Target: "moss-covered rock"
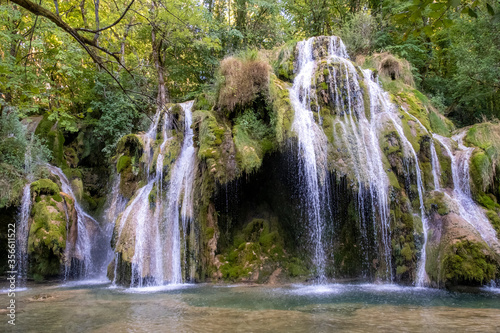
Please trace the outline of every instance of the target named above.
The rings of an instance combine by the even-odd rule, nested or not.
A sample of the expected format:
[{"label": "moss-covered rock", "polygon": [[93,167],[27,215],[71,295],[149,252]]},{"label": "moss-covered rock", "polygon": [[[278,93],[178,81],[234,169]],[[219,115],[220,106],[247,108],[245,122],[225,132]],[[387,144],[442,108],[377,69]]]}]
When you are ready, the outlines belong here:
[{"label": "moss-covered rock", "polygon": [[229,281],[244,281],[267,282],[270,278],[272,273],[281,267],[284,271],[285,275],[293,276],[304,275],[308,273],[303,264],[298,258],[292,258],[283,250],[283,240],[280,236],[277,230],[271,230],[269,221],[262,219],[253,219],[234,238],[233,245],[219,259],[221,262],[220,270],[222,278]]},{"label": "moss-covered rock", "polygon": [[[28,253],[30,257],[30,266],[29,273],[41,279],[47,277],[57,276],[61,272],[61,268],[72,255],[66,252],[66,247],[68,242],[74,245],[76,241],[76,212],[74,208],[74,199],[69,198],[67,194],[60,192],[58,185],[47,179],[41,179],[31,184],[34,201],[31,212],[28,245]],[[71,239],[67,239],[68,233]],[[69,232],[71,228],[73,232]]]},{"label": "moss-covered rock", "polygon": [[138,187],[138,183],[144,177],[144,172],[140,172],[144,167],[145,163],[149,163],[149,161],[141,161],[141,157],[143,156],[144,146],[141,138],[137,135],[129,134],[120,139],[117,145],[117,166],[116,164],[117,172],[121,175],[120,182],[120,192],[125,198],[130,198]]},{"label": "moss-covered rock", "polygon": [[59,194],[60,190],[59,186],[49,179],[40,179],[30,184],[32,185],[31,186],[31,191],[37,195],[37,196],[42,195],[54,195]]},{"label": "moss-covered rock", "polygon": [[445,215],[452,211],[458,212],[458,208],[454,207],[453,202],[447,193],[439,191],[433,191],[426,197],[424,202],[425,208],[427,214],[431,214],[436,211],[440,215]]},{"label": "moss-covered rock", "polygon": [[493,258],[486,247],[482,244],[465,240],[452,245],[449,252],[444,259],[445,275],[450,284],[466,284],[481,285],[495,279],[498,272],[499,262]]},{"label": "moss-covered rock", "polygon": [[486,244],[476,230],[465,220],[454,212],[442,216],[435,212],[430,215],[430,230],[426,270],[433,286],[440,287],[458,285],[480,285],[488,282],[495,277],[500,266],[500,258],[498,254]]}]

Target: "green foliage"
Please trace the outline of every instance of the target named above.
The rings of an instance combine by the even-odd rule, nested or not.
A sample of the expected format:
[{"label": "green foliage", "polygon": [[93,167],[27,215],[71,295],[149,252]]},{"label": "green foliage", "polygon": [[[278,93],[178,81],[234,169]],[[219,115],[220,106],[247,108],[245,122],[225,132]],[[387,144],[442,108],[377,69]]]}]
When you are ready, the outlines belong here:
[{"label": "green foliage", "polygon": [[445,136],[449,136],[454,127],[453,128],[453,124],[443,117],[442,117],[435,112],[430,110],[429,115],[429,119],[432,130],[436,133]]},{"label": "green foliage", "polygon": [[247,109],[244,113],[237,117],[235,121],[235,125],[233,130],[234,136],[234,141],[237,151],[237,159],[242,170],[248,173],[257,170],[260,166],[264,155],[273,148],[273,137],[275,129],[267,124],[251,109]]},{"label": "green foliage", "polygon": [[48,161],[51,155],[49,150],[45,146],[38,136],[27,132],[26,127],[20,121],[17,114],[14,110],[5,107],[2,111],[0,118],[0,184],[4,190],[0,194],[0,208],[15,204],[19,202],[23,187],[25,182],[24,178],[36,171],[37,167]]},{"label": "green foliage", "polygon": [[96,112],[101,114],[96,123],[93,132],[96,140],[104,144],[102,150],[108,157],[114,153],[118,140],[125,135],[133,131],[139,120],[139,114],[135,105],[124,95],[115,93],[107,97],[103,96],[97,98],[89,103],[93,113]]},{"label": "green foliage", "polygon": [[376,26],[375,18],[367,12],[361,11],[352,15],[349,21],[342,26],[339,33],[339,34],[352,58],[359,54],[367,54],[372,50],[374,39],[374,34]]},{"label": "green foliage", "polygon": [[10,165],[19,170],[24,170],[28,173],[33,172],[35,165],[46,162],[50,157],[50,152],[47,150],[38,136],[27,133],[26,127],[20,122],[16,112],[5,110],[7,112],[2,112],[0,120],[0,163],[5,163]]}]

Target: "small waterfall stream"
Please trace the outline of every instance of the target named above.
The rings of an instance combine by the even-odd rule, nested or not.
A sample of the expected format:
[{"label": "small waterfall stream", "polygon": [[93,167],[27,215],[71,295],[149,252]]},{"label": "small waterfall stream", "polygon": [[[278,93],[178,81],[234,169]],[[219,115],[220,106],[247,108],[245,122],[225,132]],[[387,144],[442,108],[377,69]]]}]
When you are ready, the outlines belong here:
[{"label": "small waterfall stream", "polygon": [[325,264],[325,254],[323,246],[323,232],[324,224],[322,208],[322,192],[325,191],[327,171],[326,166],[326,145],[327,139],[323,131],[315,121],[311,107],[311,101],[317,98],[311,86],[311,82],[315,69],[315,62],[313,58],[313,50],[312,46],[314,38],[297,43],[298,54],[297,65],[297,74],[290,92],[290,100],[295,113],[292,129],[297,135],[299,164],[299,179],[304,192],[302,201],[305,207],[310,229],[310,236],[314,254],[312,259],[317,271],[316,273],[321,283],[325,278],[324,274]]},{"label": "small waterfall stream", "polygon": [[[27,180],[28,182],[23,189],[23,195],[22,193],[21,204],[16,219],[16,256],[18,281],[17,282],[19,287],[24,287],[26,283],[28,268],[28,249],[29,227],[29,219],[32,205],[31,190],[31,183],[33,180],[33,170],[38,161],[34,161],[31,152],[31,146],[28,144],[24,159],[24,168],[27,175]],[[34,134],[32,134],[32,141]]]},{"label": "small waterfall stream", "polygon": [[16,221],[17,225],[16,236],[17,264],[18,284],[19,288],[25,286],[28,269],[28,254],[29,220],[31,209],[32,200],[31,199],[31,184],[29,181],[28,184],[24,187],[21,202],[21,204]]},{"label": "small waterfall stream", "polygon": [[[451,198],[456,202],[459,209],[460,216],[462,217],[477,230],[484,241],[498,252],[500,251],[500,245],[496,236],[496,232],[480,206],[474,202],[471,195],[470,186],[469,161],[475,148],[467,147],[463,144],[463,139],[467,131],[464,131],[455,135],[450,139],[433,133],[433,136],[445,149],[451,160],[452,177],[454,186]],[[452,141],[457,142],[458,149],[454,152]]]},{"label": "small waterfall stream", "polygon": [[[132,200],[117,219],[118,231],[117,243],[120,242],[126,225],[131,223],[130,227],[135,231],[135,242],[132,260],[132,266],[131,287],[159,286],[165,283],[178,284],[183,282],[182,266],[181,259],[187,255],[182,251],[187,247],[181,243],[186,237],[186,231],[190,226],[193,206],[192,197],[195,169],[195,151],[193,143],[192,116],[191,111],[194,101],[190,101],[180,104],[184,112],[184,138],[178,158],[169,169],[170,175],[168,183],[164,186],[164,164],[167,144],[174,138],[168,136],[168,130],[171,126],[171,117],[168,112],[162,113],[159,109],[150,128],[143,137],[145,144],[145,158],[148,175],[154,162],[152,156],[153,143],[156,138],[158,125],[162,118],[162,141],[158,148],[158,152],[154,172],[149,178],[147,184],[138,190]],[[115,270],[117,266],[118,256],[115,256]],[[115,284],[117,276],[115,272]],[[166,185],[167,191],[163,190]]]},{"label": "small waterfall stream", "polygon": [[[74,200],[74,205],[77,215],[77,238],[75,241],[75,246],[73,247],[69,238],[67,240],[67,244],[65,252],[65,269],[66,267],[65,275],[66,279],[70,273],[70,269],[81,278],[87,278],[93,275],[100,273],[100,268],[95,266],[91,251],[94,244],[90,236],[90,230],[100,230],[101,227],[97,221],[85,212],[78,202],[77,198],[73,191],[70,183],[66,176],[60,168],[48,164],[48,168],[54,175],[58,176],[61,182],[63,192],[69,194]],[[74,267],[73,257],[79,259],[78,267]]]},{"label": "small waterfall stream", "polygon": [[[163,201],[161,197],[157,195],[153,203],[150,203],[150,194],[157,186],[157,194],[161,192],[163,176],[163,166],[164,156],[162,150],[159,152],[156,165],[155,173],[150,176],[150,172],[153,162],[152,145],[156,139],[157,130],[160,119],[162,115],[161,109],[158,109],[153,121],[148,131],[143,137],[145,144],[144,152],[145,156],[147,175],[149,178],[147,185],[139,189],[135,198],[126,209],[121,217],[119,233],[119,240],[122,235],[122,231],[125,224],[130,217],[134,220],[135,240],[134,254],[132,260],[132,266],[131,287],[138,287],[160,285],[165,281],[164,252],[164,245],[161,240],[161,227],[162,219]],[[163,115],[163,132],[161,150],[165,147],[166,143],[169,139],[166,128],[170,125],[170,118],[166,111]]]},{"label": "small waterfall stream", "polygon": [[[373,227],[376,239],[379,232],[382,246],[382,255],[386,270],[386,278],[392,281],[392,268],[390,242],[390,221],[388,203],[388,197],[389,181],[382,162],[382,152],[379,145],[378,131],[380,118],[378,114],[381,105],[375,95],[370,94],[370,110],[365,110],[365,105],[362,97],[363,92],[360,86],[360,80],[363,80],[364,84],[369,85],[368,81],[371,81],[371,71],[363,71],[363,77],[359,77],[356,68],[347,58],[344,47],[342,46],[340,52],[330,52],[329,63],[339,63],[340,72],[334,67],[328,69],[330,85],[330,90],[333,94],[332,98],[335,102],[338,112],[341,116],[334,121],[334,125],[339,124],[342,129],[342,135],[337,137],[348,150],[353,162],[354,172],[358,182],[358,204],[362,226],[363,237],[366,238],[366,221],[369,217],[364,214],[365,206],[369,205],[372,213]],[[336,37],[331,37],[330,45],[343,45]],[[337,83],[341,83],[345,90],[341,93]],[[345,103],[342,93],[347,93],[347,103]],[[370,249],[363,249],[367,256]],[[370,118],[367,118],[367,111],[369,111]]]},{"label": "small waterfall stream", "polygon": [[431,137],[430,143],[431,157],[431,166],[433,177],[433,183],[435,191],[440,189],[440,184],[441,172],[439,160],[435,149],[435,146],[433,138],[430,134],[426,127],[422,124],[420,120],[408,112],[406,109],[402,108],[404,112],[418,123],[420,127],[425,133]]},{"label": "small waterfall stream", "polygon": [[[166,214],[167,230],[167,234],[171,241],[171,246],[167,251],[168,260],[171,272],[170,282],[176,284],[182,283],[181,258],[184,256],[181,251],[182,246],[181,241],[186,238],[186,232],[188,225],[192,218],[192,212],[193,206],[192,195],[195,170],[195,150],[193,144],[192,116],[191,111],[194,101],[191,101],[180,104],[184,111],[184,117],[185,121],[184,126],[185,130],[183,143],[180,154],[172,170],[170,183],[167,197],[168,203]],[[183,237],[181,237],[181,231],[183,231]],[[179,216],[181,221],[179,226]]]}]

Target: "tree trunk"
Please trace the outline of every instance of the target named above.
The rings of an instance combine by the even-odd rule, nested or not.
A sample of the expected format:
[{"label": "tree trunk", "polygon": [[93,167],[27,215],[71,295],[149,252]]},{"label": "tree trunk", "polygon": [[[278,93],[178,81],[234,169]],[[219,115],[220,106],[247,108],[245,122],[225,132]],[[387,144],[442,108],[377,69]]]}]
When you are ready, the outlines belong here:
[{"label": "tree trunk", "polygon": [[156,33],[154,27],[152,27],[152,31],[151,35],[152,39],[152,54],[155,66],[158,76],[158,90],[157,103],[159,108],[163,107],[168,101],[167,92],[165,85],[164,73],[162,64],[160,60],[160,52],[161,40],[157,41],[156,37]]}]

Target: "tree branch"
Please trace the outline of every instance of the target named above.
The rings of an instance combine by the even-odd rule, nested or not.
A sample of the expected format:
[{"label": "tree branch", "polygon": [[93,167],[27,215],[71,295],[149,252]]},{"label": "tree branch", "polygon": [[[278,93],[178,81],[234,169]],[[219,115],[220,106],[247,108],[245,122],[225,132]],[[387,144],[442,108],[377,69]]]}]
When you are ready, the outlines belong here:
[{"label": "tree branch", "polygon": [[83,28],[79,28],[75,29],[77,31],[81,31],[88,32],[96,34],[100,32],[108,29],[116,25],[121,21],[128,11],[132,5],[135,1],[136,0],[132,0],[120,17],[113,23],[110,25],[103,28],[98,29],[94,30]]}]

